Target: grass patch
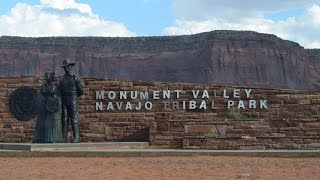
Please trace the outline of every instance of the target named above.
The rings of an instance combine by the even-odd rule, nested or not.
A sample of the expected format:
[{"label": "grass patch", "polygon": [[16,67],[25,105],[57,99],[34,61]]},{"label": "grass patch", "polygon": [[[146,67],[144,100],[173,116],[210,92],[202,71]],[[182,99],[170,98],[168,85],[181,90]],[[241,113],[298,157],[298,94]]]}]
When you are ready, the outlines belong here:
[{"label": "grass patch", "polygon": [[216,131],[213,131],[205,133],[204,137],[205,135],[205,138],[217,138],[218,137],[218,133]]},{"label": "grass patch", "polygon": [[232,110],[229,112],[228,111],[227,117],[228,119],[235,120],[247,120],[248,118],[247,116],[239,112],[234,109],[230,109]]}]

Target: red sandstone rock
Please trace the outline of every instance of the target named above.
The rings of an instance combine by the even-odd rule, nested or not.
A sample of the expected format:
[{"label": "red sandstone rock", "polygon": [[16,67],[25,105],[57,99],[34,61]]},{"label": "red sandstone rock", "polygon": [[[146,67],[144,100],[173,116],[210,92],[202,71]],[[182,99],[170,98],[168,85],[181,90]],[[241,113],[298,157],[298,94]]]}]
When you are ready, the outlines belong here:
[{"label": "red sandstone rock", "polygon": [[228,85],[239,85],[265,87],[300,89],[320,89],[320,82],[319,55],[318,50],[306,50],[296,43],[280,39],[274,35],[243,31],[215,31],[196,35],[184,36],[144,37],[118,38],[96,37],[56,37],[34,38],[12,37],[0,37],[0,76],[42,76],[45,71],[55,71],[57,75],[63,73],[61,66],[62,58],[67,57],[76,62],[75,70],[80,76],[85,77],[134,80],[155,81],[209,83]]}]

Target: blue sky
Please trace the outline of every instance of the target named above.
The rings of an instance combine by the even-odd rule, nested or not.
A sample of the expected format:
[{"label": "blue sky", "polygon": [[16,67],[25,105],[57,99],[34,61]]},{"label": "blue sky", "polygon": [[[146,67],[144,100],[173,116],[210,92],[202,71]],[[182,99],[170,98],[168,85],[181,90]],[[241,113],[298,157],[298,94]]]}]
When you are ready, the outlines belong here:
[{"label": "blue sky", "polygon": [[284,21],[288,18],[293,17],[297,17],[301,16],[304,12],[304,9],[302,8],[298,8],[298,7],[296,8],[284,9],[284,10],[273,12],[269,12],[264,14],[264,16],[266,19],[270,19],[275,21],[279,21],[280,20]]},{"label": "blue sky", "polygon": [[284,0],[280,1],[276,0],[263,1],[243,0],[0,0],[0,35],[25,36],[136,36],[151,36],[170,35],[191,34],[208,31],[225,29],[232,30],[251,30],[263,33],[269,33],[274,34],[281,38],[298,42],[302,46],[310,48],[320,48],[320,4],[320,0]]},{"label": "blue sky", "polygon": [[[135,32],[139,35],[161,35],[163,28],[169,25],[174,19],[173,15],[170,10],[170,6],[173,1],[171,0],[76,0],[76,2],[81,3],[89,4],[91,7],[93,12],[103,19],[107,19],[125,24],[127,28]],[[0,13],[5,14],[9,13],[11,8],[12,8],[18,3],[25,3],[30,5],[34,5],[39,4],[39,0],[0,0]]]},{"label": "blue sky", "polygon": [[93,12],[97,13],[101,18],[106,19],[111,19],[111,20],[124,23],[128,29],[132,30],[140,35],[161,35],[163,28],[167,26],[172,22],[174,17],[170,11],[170,5],[172,2],[172,0],[113,0],[97,0],[93,1],[87,0],[80,0],[77,2],[86,3],[90,3]]}]

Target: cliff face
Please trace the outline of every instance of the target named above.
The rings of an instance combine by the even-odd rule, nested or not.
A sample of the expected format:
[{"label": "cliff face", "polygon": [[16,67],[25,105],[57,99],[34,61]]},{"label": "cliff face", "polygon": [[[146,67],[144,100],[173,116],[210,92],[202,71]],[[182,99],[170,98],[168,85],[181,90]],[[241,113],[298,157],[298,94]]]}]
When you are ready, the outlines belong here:
[{"label": "cliff face", "polygon": [[308,54],[310,58],[309,71],[309,79],[310,87],[313,89],[320,90],[320,49],[310,49],[312,50],[307,50]]},{"label": "cliff face", "polygon": [[280,88],[303,89],[310,89],[314,90],[320,88],[319,80],[319,58],[295,43],[288,41],[282,40],[273,35],[252,32],[228,31],[214,31],[194,35],[180,36],[116,38],[96,37],[59,37],[37,38],[7,37],[0,37],[0,76],[12,76],[21,75],[42,76],[45,71],[55,71],[57,75],[63,74],[63,70],[60,66],[64,57],[68,57],[76,63],[75,72],[83,77],[88,77],[133,80],[208,83]]}]

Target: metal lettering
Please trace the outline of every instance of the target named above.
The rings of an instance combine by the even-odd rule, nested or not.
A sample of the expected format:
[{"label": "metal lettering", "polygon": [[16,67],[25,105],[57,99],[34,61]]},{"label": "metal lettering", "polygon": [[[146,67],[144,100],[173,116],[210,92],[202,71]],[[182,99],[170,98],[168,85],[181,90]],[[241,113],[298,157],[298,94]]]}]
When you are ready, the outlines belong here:
[{"label": "metal lettering", "polygon": [[204,101],[201,101],[201,103],[199,107],[199,109],[207,109],[206,101],[202,100]]},{"label": "metal lettering", "polygon": [[97,110],[102,110],[103,109],[103,105],[102,102],[96,102],[96,110],[99,111]]},{"label": "metal lettering", "polygon": [[171,96],[170,92],[171,94],[170,90],[163,90],[163,99],[170,99],[170,94]]},{"label": "metal lettering", "polygon": [[109,91],[108,96],[108,98],[112,100],[115,99],[116,95],[117,94],[113,91]]},{"label": "metal lettering", "polygon": [[97,101],[99,99],[104,99],[104,91],[96,91],[96,97]]},{"label": "metal lettering", "polygon": [[240,98],[240,89],[234,89],[233,97],[236,98]]}]

